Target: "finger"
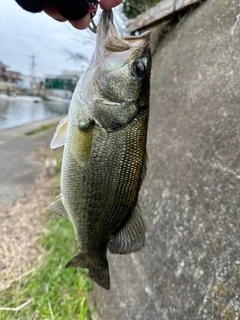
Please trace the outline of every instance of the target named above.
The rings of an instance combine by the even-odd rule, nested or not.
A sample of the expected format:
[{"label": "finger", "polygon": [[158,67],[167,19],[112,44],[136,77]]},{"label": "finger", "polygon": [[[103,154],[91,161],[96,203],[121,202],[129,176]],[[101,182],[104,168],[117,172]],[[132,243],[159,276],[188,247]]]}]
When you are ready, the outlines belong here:
[{"label": "finger", "polygon": [[54,19],[61,22],[65,22],[66,20],[59,12],[55,7],[50,5],[45,5],[43,9],[45,13],[52,17]]},{"label": "finger", "polygon": [[16,1],[24,10],[35,13],[40,12],[43,10],[44,5],[45,1],[43,0],[32,1],[22,0],[16,0]]},{"label": "finger", "polygon": [[89,26],[91,19],[90,14],[85,15],[82,19],[71,21],[69,20],[70,23],[77,29],[81,30],[85,29]]},{"label": "finger", "polygon": [[114,7],[118,6],[122,1],[123,0],[101,0],[100,3],[100,7],[104,10],[109,10]]}]

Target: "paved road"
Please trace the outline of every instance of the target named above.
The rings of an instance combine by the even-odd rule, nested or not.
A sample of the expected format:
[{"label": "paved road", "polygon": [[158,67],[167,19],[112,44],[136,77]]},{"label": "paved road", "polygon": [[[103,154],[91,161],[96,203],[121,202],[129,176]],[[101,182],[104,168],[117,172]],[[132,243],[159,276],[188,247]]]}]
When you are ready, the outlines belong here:
[{"label": "paved road", "polygon": [[[38,159],[37,155],[43,148],[46,143],[47,134],[44,139],[42,135],[26,135],[26,133],[33,131],[45,124],[58,123],[63,117],[56,118],[40,121],[6,130],[0,131],[0,210],[3,210],[31,189],[36,180],[40,177],[44,167],[44,165],[40,159]],[[52,132],[48,131],[48,135]]]}]

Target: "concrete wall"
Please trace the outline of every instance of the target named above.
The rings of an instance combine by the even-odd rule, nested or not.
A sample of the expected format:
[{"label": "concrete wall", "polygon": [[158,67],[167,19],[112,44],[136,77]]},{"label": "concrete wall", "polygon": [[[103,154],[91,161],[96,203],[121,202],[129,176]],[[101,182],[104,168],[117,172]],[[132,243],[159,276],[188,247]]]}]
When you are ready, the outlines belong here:
[{"label": "concrete wall", "polygon": [[151,98],[151,114],[149,126],[148,148],[149,158],[147,176],[139,198],[147,228],[146,246],[141,252],[125,256],[109,255],[111,275],[111,289],[109,293],[95,285],[94,295],[96,307],[102,320],[116,319],[167,320],[193,320],[240,319],[240,22],[236,26],[232,35],[232,29],[240,12],[240,1],[224,0],[208,0],[183,20],[159,45],[153,59]]}]

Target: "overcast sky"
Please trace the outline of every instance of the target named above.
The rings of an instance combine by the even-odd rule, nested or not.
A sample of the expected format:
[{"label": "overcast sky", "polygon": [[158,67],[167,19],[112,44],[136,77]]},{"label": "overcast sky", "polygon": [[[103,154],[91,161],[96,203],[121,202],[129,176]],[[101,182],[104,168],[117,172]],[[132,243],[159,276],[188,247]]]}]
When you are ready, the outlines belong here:
[{"label": "overcast sky", "polygon": [[94,47],[94,43],[95,35],[88,30],[80,31],[73,28],[68,22],[62,23],[55,21],[44,13],[33,14],[23,10],[14,0],[0,0],[0,61],[9,67],[9,70],[21,72],[24,75],[30,75],[31,71],[31,64],[32,60],[30,56],[35,55],[35,75],[43,77],[45,75],[55,75],[60,74],[62,70],[81,70],[85,69],[87,65],[86,61],[82,62],[76,63],[69,59],[70,56],[67,51],[68,50],[74,53],[79,53],[89,58],[91,57]]}]

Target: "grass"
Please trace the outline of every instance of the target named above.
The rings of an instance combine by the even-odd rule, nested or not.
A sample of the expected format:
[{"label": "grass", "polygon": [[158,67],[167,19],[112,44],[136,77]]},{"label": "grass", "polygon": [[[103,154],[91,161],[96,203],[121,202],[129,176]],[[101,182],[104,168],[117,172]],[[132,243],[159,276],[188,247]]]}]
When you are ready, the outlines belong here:
[{"label": "grass", "polygon": [[[64,320],[68,319],[79,320],[86,320],[91,319],[91,312],[88,303],[88,294],[91,289],[91,285],[86,274],[87,270],[76,268],[65,269],[65,265],[78,251],[72,225],[68,220],[52,215],[46,213],[47,219],[44,224],[46,231],[38,240],[38,247],[44,252],[42,257],[34,267],[37,268],[31,274],[17,282],[9,288],[0,293],[0,320],[24,320],[51,319]],[[62,165],[59,156],[57,159],[58,166]]]},{"label": "grass", "polygon": [[56,128],[57,124],[53,123],[55,124],[45,124],[36,129],[32,131],[27,132],[26,135],[35,135],[45,131],[48,130]]}]

